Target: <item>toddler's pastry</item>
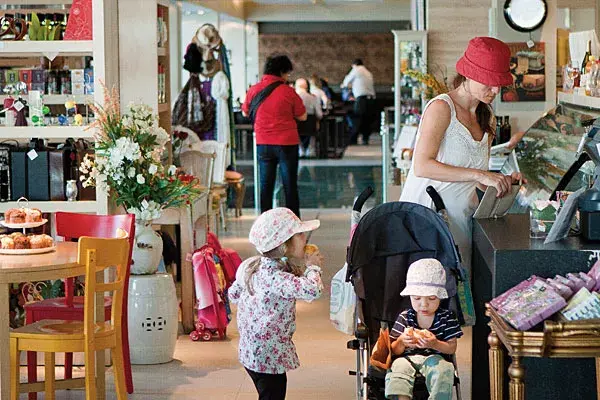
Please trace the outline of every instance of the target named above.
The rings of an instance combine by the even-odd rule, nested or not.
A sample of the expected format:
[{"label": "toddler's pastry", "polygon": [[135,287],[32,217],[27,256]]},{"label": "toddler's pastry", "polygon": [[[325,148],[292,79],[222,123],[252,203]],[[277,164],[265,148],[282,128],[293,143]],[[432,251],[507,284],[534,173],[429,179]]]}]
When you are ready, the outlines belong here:
[{"label": "toddler's pastry", "polygon": [[40,210],[38,209],[33,208],[31,209],[25,209],[25,221],[29,223],[30,222],[40,222],[42,219],[42,214]]},{"label": "toddler's pastry", "polygon": [[6,236],[1,239],[0,240],[0,247],[3,249],[14,249],[15,243],[14,245],[14,240],[10,237],[8,236]]},{"label": "toddler's pastry", "polygon": [[29,249],[30,247],[30,242],[29,238],[25,236],[21,236],[14,239],[14,248],[17,249]]}]

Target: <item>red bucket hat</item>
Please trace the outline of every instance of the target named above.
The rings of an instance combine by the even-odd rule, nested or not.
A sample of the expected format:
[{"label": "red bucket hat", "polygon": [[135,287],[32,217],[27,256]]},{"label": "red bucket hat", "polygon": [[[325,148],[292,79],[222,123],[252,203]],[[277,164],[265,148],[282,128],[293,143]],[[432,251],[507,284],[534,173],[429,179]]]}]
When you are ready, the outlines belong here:
[{"label": "red bucket hat", "polygon": [[488,86],[505,86],[513,84],[513,78],[510,72],[510,49],[505,43],[497,39],[489,37],[476,37],[470,40],[466,51],[456,64],[456,68],[457,72],[465,77]]}]

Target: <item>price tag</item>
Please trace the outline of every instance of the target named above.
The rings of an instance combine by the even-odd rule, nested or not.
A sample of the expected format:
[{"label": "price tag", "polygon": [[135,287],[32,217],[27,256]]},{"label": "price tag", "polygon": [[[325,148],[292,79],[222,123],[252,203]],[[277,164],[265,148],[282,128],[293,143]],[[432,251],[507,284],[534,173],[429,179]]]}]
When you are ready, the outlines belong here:
[{"label": "price tag", "polygon": [[38,154],[35,150],[34,148],[27,153],[27,155],[31,161],[35,160],[38,156]]},{"label": "price tag", "polygon": [[43,52],[44,56],[50,60],[51,61],[52,61],[57,57],[58,53],[59,52]]},{"label": "price tag", "polygon": [[17,112],[21,111],[24,107],[23,103],[19,101],[17,101],[13,103],[13,107]]},{"label": "price tag", "polygon": [[528,48],[530,48],[534,47],[535,44],[533,40],[529,39],[531,40],[529,40],[525,43],[527,44]]}]

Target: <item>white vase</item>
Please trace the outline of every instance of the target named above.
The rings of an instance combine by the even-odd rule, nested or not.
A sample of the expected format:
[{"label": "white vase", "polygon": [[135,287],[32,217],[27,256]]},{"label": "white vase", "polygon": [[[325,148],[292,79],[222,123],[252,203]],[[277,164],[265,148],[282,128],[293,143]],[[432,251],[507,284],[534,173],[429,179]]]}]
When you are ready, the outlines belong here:
[{"label": "white vase", "polygon": [[153,274],[157,272],[163,250],[163,244],[161,236],[153,230],[150,223],[140,221],[136,221],[135,235],[135,239],[133,247],[132,257],[131,274],[142,275]]}]

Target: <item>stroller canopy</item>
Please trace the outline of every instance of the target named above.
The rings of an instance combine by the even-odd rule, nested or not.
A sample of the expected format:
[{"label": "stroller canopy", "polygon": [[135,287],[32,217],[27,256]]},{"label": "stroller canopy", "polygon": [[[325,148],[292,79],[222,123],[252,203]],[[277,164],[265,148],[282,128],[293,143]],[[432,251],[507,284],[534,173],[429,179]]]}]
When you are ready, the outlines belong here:
[{"label": "stroller canopy", "polygon": [[436,212],[422,205],[404,202],[391,202],[377,206],[367,213],[360,221],[353,236],[347,255],[348,275],[352,280],[359,298],[371,300],[377,298],[377,314],[384,319],[395,318],[397,314],[397,306],[385,312],[391,305],[386,303],[395,299],[400,299],[399,293],[404,288],[408,266],[413,262],[422,258],[437,258],[446,268],[448,296],[453,297],[456,293],[456,279],[462,276],[459,257],[454,240],[445,222]]}]

